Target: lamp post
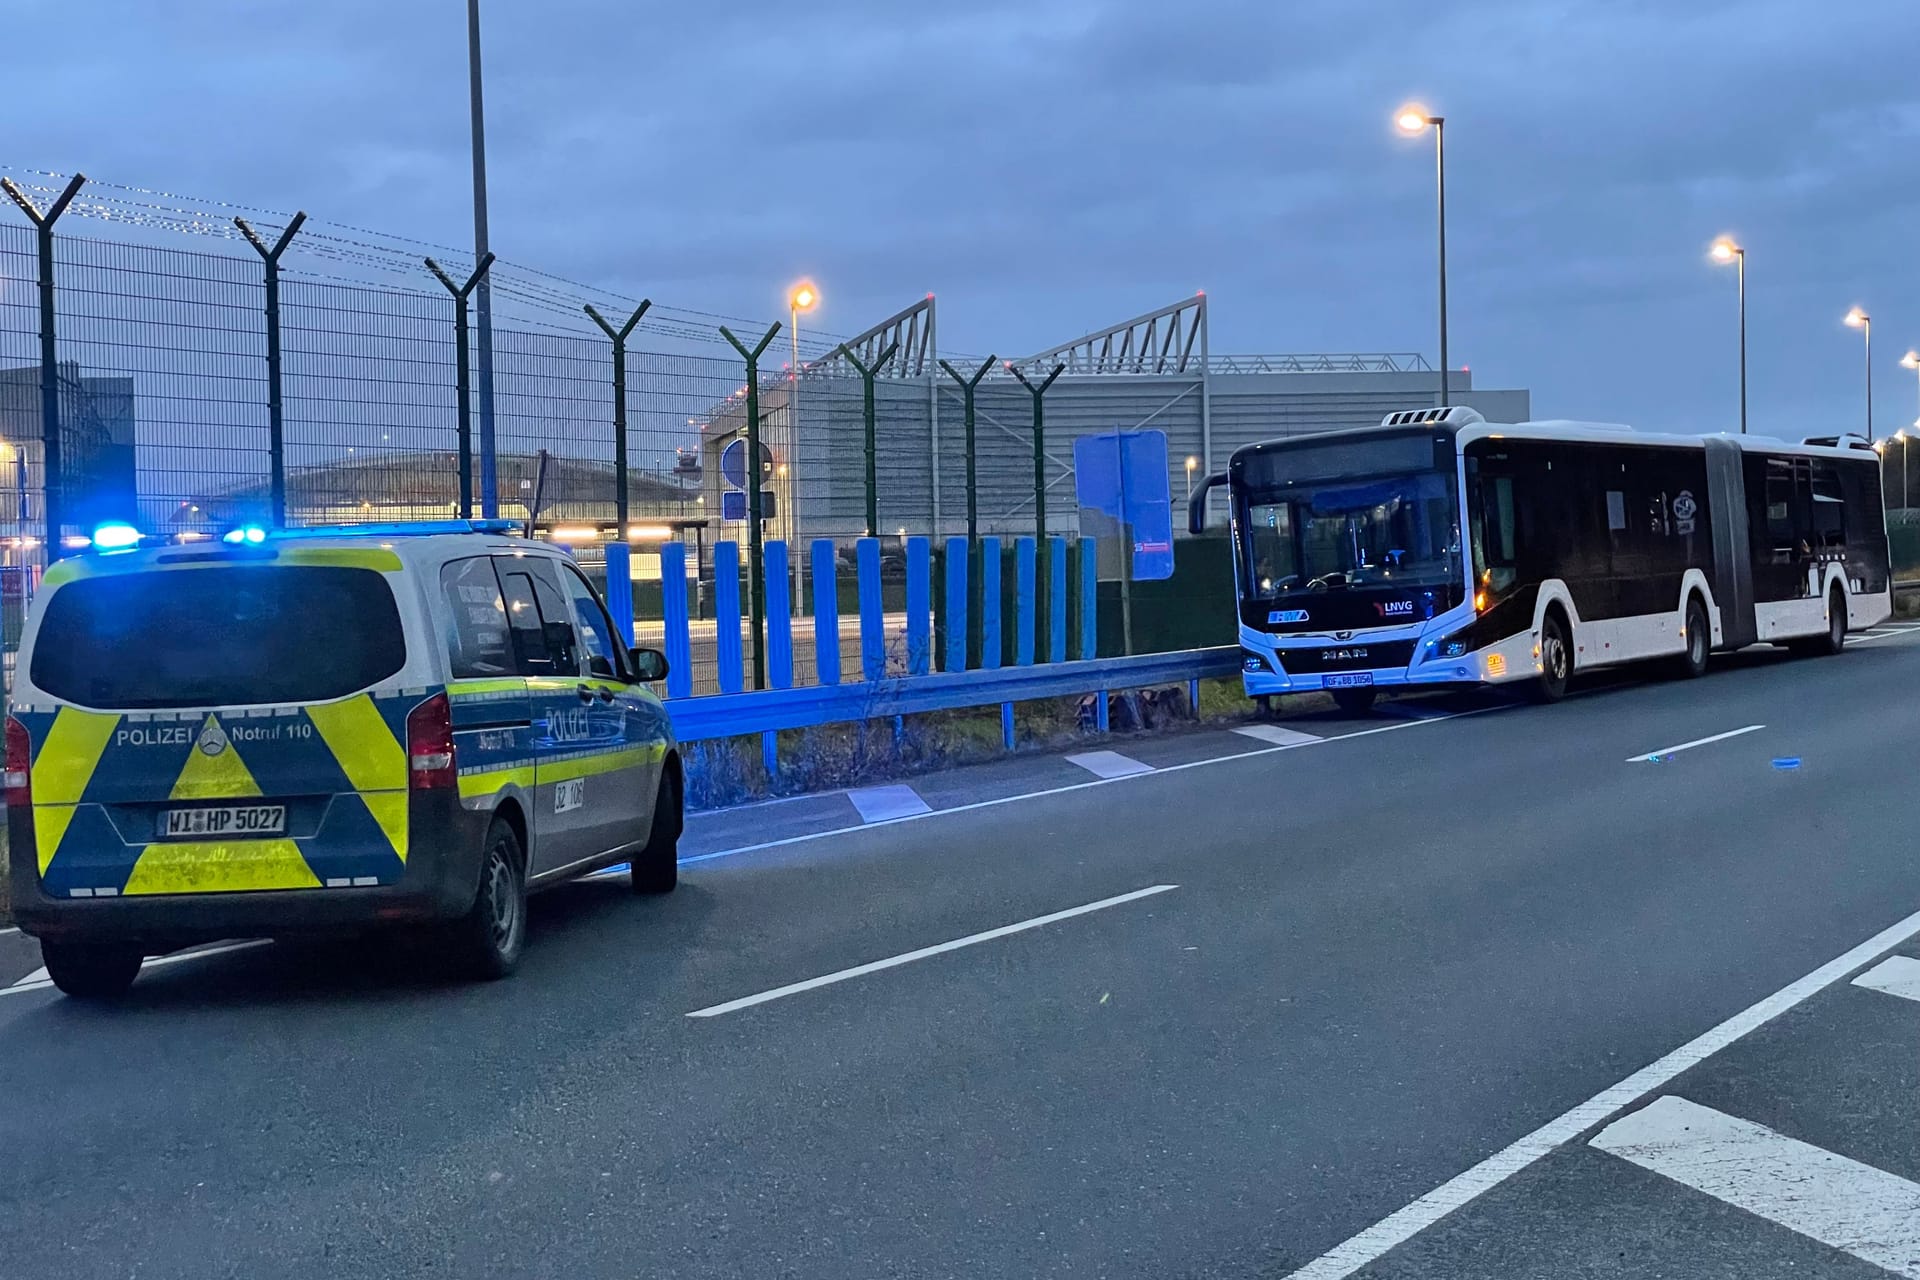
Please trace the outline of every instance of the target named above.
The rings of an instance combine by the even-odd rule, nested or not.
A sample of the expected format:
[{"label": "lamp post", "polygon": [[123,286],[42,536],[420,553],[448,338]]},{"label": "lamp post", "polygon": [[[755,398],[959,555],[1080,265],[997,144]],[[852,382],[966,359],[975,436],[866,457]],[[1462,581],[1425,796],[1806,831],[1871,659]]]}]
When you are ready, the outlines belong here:
[{"label": "lamp post", "polygon": [[[490,280],[482,275],[476,290],[476,333],[478,341],[479,443],[481,477],[481,515],[489,519],[497,517],[497,474]],[[484,263],[489,258],[487,196],[479,0],[468,0],[468,25],[472,167],[474,197],[475,263]]]},{"label": "lamp post", "polygon": [[1185,460],[1184,468],[1185,470],[1188,502],[1191,504],[1193,492],[1194,476],[1199,464],[1198,458],[1190,455]]},{"label": "lamp post", "polygon": [[1728,236],[1722,236],[1713,243],[1709,254],[1715,261],[1724,264],[1733,261],[1737,266],[1739,334],[1740,432],[1747,434],[1748,421],[1745,264],[1745,249]]},{"label": "lamp post", "polygon": [[[796,454],[800,422],[799,378],[801,369],[800,350],[800,314],[814,309],[819,300],[818,288],[810,281],[801,281],[789,291],[791,330],[791,373],[786,451],[786,461],[780,464],[777,475],[784,479]],[[797,513],[793,499],[791,481],[782,486],[782,501],[785,505],[787,539],[790,544],[797,539]],[[789,597],[796,612],[803,609],[800,584],[801,555],[790,550],[790,567],[795,581]]]},{"label": "lamp post", "polygon": [[1440,407],[1450,405],[1447,301],[1444,136],[1444,117],[1430,114],[1424,107],[1408,104],[1396,116],[1396,122],[1402,131],[1411,136],[1420,134],[1429,126],[1433,127],[1436,144],[1436,165],[1438,222]]},{"label": "lamp post", "polygon": [[1850,327],[1860,328],[1863,332],[1865,343],[1866,439],[1870,444],[1873,440],[1871,385],[1872,364],[1871,353],[1871,316],[1858,306],[1853,306],[1844,318],[1844,323]]}]

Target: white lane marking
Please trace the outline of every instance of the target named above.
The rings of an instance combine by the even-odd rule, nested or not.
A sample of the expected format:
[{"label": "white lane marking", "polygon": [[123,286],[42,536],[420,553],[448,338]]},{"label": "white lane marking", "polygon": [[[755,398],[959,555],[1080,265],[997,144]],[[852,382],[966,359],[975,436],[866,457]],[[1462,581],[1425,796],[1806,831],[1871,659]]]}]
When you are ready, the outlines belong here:
[{"label": "white lane marking", "polygon": [[1663,748],[1641,755],[1628,758],[1627,763],[1651,762],[1673,754],[1748,734],[1766,728],[1761,724],[1755,724],[1672,746]]},{"label": "white lane marking", "polygon": [[1912,634],[1916,631],[1920,631],[1920,627],[1909,626],[1891,630],[1852,634],[1847,637],[1847,645],[1868,644]]},{"label": "white lane marking", "polygon": [[19,927],[8,927],[6,928],[0,928],[0,936],[5,936],[20,933]]},{"label": "white lane marking", "polygon": [[[1409,729],[1492,712],[1512,710],[1519,704],[1500,703],[1417,721],[1402,721],[1344,734],[1163,766],[1148,774],[1130,775],[1139,778],[1154,778],[1175,775],[1183,771],[1262,757],[1275,753]],[[1093,779],[1081,782],[966,803],[867,825],[875,827],[959,814],[1120,783],[1127,779]],[[683,866],[840,836],[868,828],[861,825],[817,831],[679,858],[678,863]]]},{"label": "white lane marking", "polygon": [[1815,970],[1737,1014],[1535,1130],[1351,1238],[1289,1276],[1286,1280],[1342,1280],[1434,1223],[1523,1170],[1615,1112],[1673,1081],[1676,1077],[1920,931],[1919,910]]},{"label": "white lane marking", "polygon": [[898,955],[690,1012],[686,1016],[692,1018],[714,1017],[982,943],[1174,890],[1178,885],[1162,884],[1152,886]]},{"label": "white lane marking", "polygon": [[[268,945],[271,939],[254,939],[208,947],[203,949],[167,955],[146,960],[142,967],[142,972],[231,952]],[[54,985],[50,979],[43,979],[31,982],[23,981],[14,985],[0,988],[0,996],[51,989]]]},{"label": "white lane marking", "polygon": [[1323,740],[1316,735],[1272,724],[1253,724],[1233,728],[1234,733],[1270,743],[1285,746],[1295,746]]},{"label": "white lane marking", "polygon": [[1669,1094],[1611,1124],[1590,1141],[1591,1146],[1911,1280],[1920,1280],[1920,1184],[1754,1124]]},{"label": "white lane marking", "polygon": [[1851,984],[1920,1002],[1920,959],[1899,955],[1888,958],[1879,965],[1856,977]]},{"label": "white lane marking", "polygon": [[931,811],[931,807],[910,786],[902,784],[848,790],[846,794],[862,818],[863,824],[897,820],[904,817],[923,815]]},{"label": "white lane marking", "polygon": [[1111,750],[1100,750],[1090,752],[1070,754],[1065,757],[1067,761],[1084,769],[1103,779],[1117,778],[1152,772],[1153,766]]},{"label": "white lane marking", "polygon": [[28,983],[45,981],[49,979],[48,970],[43,966],[36,969],[17,980],[13,985],[23,985]]}]

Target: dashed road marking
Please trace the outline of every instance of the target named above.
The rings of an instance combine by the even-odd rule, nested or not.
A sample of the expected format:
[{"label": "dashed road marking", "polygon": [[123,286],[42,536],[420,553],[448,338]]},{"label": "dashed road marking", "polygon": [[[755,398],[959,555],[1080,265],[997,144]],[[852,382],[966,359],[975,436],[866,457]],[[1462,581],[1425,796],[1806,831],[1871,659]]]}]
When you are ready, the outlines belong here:
[{"label": "dashed road marking", "polygon": [[1125,777],[1153,771],[1154,767],[1109,749],[1089,752],[1070,754],[1065,757],[1067,761],[1084,769],[1100,778],[1107,779]]},{"label": "dashed road marking", "polygon": [[847,794],[864,823],[884,822],[931,812],[931,806],[910,786],[902,784],[849,790]]},{"label": "dashed road marking", "polygon": [[1233,732],[1251,738],[1282,746],[1295,746],[1323,740],[1316,735],[1274,724],[1252,724],[1234,727]]},{"label": "dashed road marking", "polygon": [[1163,884],[1152,886],[898,955],[690,1012],[686,1016],[690,1018],[709,1018],[736,1011],[1007,936],[1071,918],[1107,909],[1177,889],[1178,885]]},{"label": "dashed road marking", "polygon": [[1627,763],[1653,762],[1674,754],[1680,752],[1715,743],[1754,732],[1766,728],[1761,724],[1755,724],[1660,749],[1627,759]]},{"label": "dashed road marking", "polygon": [[1607,1126],[1589,1145],[1910,1280],[1920,1280],[1920,1184],[1671,1094]]},{"label": "dashed road marking", "polygon": [[1888,958],[1880,964],[1853,979],[1853,985],[1920,1002],[1920,959],[1897,954]]}]

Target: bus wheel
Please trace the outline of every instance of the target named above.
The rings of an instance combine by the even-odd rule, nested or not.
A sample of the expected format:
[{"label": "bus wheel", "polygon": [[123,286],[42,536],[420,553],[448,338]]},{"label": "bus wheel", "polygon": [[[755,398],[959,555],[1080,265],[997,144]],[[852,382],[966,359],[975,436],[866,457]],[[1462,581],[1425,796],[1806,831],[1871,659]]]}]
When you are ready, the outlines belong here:
[{"label": "bus wheel", "polygon": [[1828,598],[1828,625],[1825,635],[1815,640],[1811,647],[1811,652],[1825,656],[1837,655],[1843,650],[1847,627],[1847,613],[1845,596],[1837,585],[1830,592]]},{"label": "bus wheel", "polygon": [[1674,671],[1683,678],[1698,678],[1707,672],[1711,638],[1710,628],[1705,609],[1697,596],[1690,596],[1688,602],[1685,617],[1685,650]]},{"label": "bus wheel", "polygon": [[1330,691],[1336,707],[1349,714],[1360,714],[1369,711],[1375,703],[1378,691],[1373,687],[1358,687],[1337,688]]},{"label": "bus wheel", "polygon": [[84,999],[109,1000],[125,995],[139,973],[144,957],[139,949],[112,945],[43,941],[41,945],[43,963],[54,985],[67,996]]},{"label": "bus wheel", "polygon": [[1529,693],[1534,701],[1542,703],[1556,702],[1565,696],[1571,668],[1571,650],[1565,625],[1559,613],[1550,610],[1543,620],[1540,639],[1541,674],[1532,682]]}]

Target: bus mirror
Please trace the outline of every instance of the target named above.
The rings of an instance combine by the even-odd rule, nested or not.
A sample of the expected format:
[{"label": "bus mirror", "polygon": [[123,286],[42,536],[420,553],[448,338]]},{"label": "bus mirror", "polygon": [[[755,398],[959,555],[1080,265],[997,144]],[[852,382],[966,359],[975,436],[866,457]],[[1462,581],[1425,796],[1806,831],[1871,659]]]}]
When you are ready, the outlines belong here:
[{"label": "bus mirror", "polygon": [[1189,533],[1196,536],[1205,533],[1208,495],[1213,487],[1227,485],[1228,473],[1223,471],[1205,477],[1195,488],[1189,498]]}]

